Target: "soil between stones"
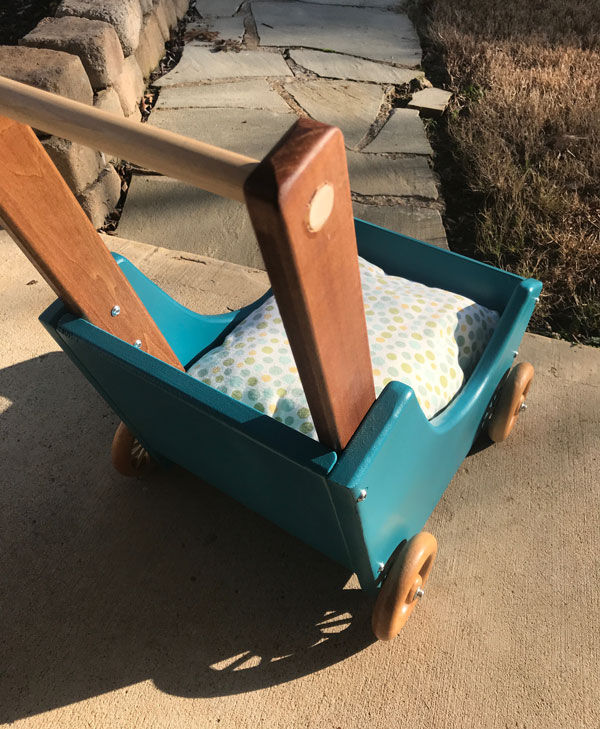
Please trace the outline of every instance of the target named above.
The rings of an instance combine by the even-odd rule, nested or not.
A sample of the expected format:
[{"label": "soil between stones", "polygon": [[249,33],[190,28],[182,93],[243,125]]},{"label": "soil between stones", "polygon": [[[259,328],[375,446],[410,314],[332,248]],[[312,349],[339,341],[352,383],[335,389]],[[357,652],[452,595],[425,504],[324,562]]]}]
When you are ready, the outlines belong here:
[{"label": "soil between stones", "polygon": [[41,19],[47,16],[53,16],[60,0],[3,0],[0,6],[0,45],[16,45],[18,40],[34,28]]}]

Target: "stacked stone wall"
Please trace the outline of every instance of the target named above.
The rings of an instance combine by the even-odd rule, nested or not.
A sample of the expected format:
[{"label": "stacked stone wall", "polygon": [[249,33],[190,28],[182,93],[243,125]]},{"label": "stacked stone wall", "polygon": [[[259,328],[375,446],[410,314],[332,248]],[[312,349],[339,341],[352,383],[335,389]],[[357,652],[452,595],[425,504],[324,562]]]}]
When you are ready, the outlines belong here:
[{"label": "stacked stone wall", "polygon": [[[45,18],[15,46],[0,46],[0,75],[88,104],[125,118],[141,121],[140,102],[144,94],[149,76],[158,65],[165,52],[165,44],[178,22],[188,10],[190,0],[62,0],[54,16]],[[116,160],[90,148],[58,138],[44,136],[43,145],[96,228],[103,225],[108,214],[113,211],[121,193],[120,179],[114,167]]]}]

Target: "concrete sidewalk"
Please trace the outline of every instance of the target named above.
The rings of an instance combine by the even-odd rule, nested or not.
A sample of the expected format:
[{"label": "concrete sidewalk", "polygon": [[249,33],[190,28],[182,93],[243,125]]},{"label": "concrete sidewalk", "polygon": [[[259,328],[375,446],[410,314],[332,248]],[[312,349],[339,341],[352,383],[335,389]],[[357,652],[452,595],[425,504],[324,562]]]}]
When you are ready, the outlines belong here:
[{"label": "concrete sidewalk", "polygon": [[[600,351],[527,335],[520,354],[534,363],[537,371],[529,409],[506,444],[482,447],[467,458],[427,525],[441,546],[425,597],[398,638],[388,644],[372,642],[369,624],[371,606],[352,575],[185,472],[158,473],[145,482],[124,479],[110,469],[109,446],[118,421],[35,320],[54,296],[4,233],[0,233],[0,462],[2,466],[0,549],[0,591],[2,603],[0,722],[29,729],[107,727],[256,729],[265,728],[357,729],[586,728],[599,727],[599,559]],[[112,238],[111,243],[187,304],[212,313],[254,299],[266,286],[265,274]]]}]

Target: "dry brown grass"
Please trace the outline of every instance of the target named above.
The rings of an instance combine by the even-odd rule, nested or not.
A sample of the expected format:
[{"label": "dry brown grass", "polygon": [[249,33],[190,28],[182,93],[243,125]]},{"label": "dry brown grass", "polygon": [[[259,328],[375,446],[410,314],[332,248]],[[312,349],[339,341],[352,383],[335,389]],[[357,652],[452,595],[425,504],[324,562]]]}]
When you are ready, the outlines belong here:
[{"label": "dry brown grass", "polygon": [[455,93],[455,101],[443,132],[459,169],[467,208],[461,218],[470,217],[471,245],[486,261],[541,279],[546,287],[533,321],[534,329],[554,331],[579,341],[600,344],[600,1],[592,0],[429,0],[418,22],[429,50],[428,63],[441,63],[447,74],[446,83]]}]

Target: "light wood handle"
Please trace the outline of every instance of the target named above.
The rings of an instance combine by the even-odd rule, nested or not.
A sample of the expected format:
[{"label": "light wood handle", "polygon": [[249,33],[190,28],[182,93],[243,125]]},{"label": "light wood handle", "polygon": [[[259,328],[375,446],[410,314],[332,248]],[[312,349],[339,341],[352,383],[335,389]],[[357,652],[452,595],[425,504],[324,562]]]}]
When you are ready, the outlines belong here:
[{"label": "light wood handle", "polygon": [[124,119],[89,106],[0,76],[0,114],[38,129],[97,149],[224,197],[244,202],[243,184],[258,163],[254,159],[168,131]]}]

